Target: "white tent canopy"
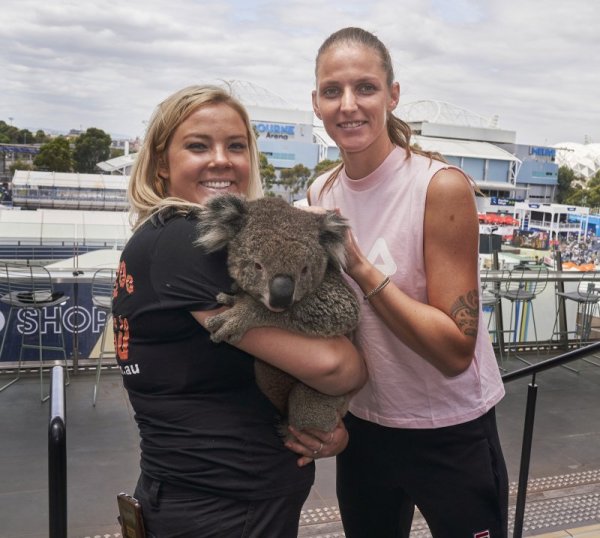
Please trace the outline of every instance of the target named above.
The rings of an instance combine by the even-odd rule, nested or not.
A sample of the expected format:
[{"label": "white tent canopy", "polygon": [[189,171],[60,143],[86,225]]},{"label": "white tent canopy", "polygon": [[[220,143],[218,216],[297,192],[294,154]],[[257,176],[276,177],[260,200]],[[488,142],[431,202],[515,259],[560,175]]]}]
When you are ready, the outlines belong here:
[{"label": "white tent canopy", "polygon": [[39,209],[34,211],[5,210],[0,212],[0,235],[3,243],[18,241],[43,243],[62,242],[113,242],[117,244],[123,244],[131,235],[128,212],[117,212]]}]

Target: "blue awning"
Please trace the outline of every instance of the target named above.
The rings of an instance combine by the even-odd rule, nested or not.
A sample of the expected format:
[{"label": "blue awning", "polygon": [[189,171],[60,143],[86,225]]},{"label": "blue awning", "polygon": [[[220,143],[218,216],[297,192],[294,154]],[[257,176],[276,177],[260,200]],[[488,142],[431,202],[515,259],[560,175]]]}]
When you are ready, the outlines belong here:
[{"label": "blue awning", "polygon": [[40,150],[36,147],[29,146],[15,145],[10,145],[0,144],[0,153],[15,153],[34,154],[38,154]]}]

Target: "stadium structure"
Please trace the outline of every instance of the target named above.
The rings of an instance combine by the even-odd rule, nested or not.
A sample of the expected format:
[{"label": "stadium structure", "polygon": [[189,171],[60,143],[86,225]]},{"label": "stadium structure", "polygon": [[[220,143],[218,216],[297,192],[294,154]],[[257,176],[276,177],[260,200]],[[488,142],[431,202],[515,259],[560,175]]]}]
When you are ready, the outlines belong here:
[{"label": "stadium structure", "polygon": [[563,142],[553,146],[556,150],[556,159],[559,166],[566,166],[574,171],[576,175],[581,176],[584,180],[588,180],[600,171],[600,143],[595,143],[583,144],[572,142]]},{"label": "stadium structure", "polygon": [[[556,148],[515,144],[516,132],[499,128],[498,116],[487,117],[447,102],[423,100],[401,105],[394,113],[409,124],[415,134],[413,142],[423,149],[439,153],[451,164],[461,167],[487,196],[478,200],[480,212],[510,212],[515,203],[530,200],[536,203],[552,203],[557,183]],[[238,80],[225,82],[231,90],[247,107],[251,121],[259,135],[258,142],[259,149],[277,171],[301,164],[312,170],[323,159],[337,160],[340,151],[311,111],[294,108],[283,98],[266,89],[252,83]],[[132,153],[97,164],[100,174],[77,174],[25,171],[17,171],[12,180],[14,206],[25,209],[67,209],[93,211],[127,211],[126,190],[129,176],[136,154]]]}]

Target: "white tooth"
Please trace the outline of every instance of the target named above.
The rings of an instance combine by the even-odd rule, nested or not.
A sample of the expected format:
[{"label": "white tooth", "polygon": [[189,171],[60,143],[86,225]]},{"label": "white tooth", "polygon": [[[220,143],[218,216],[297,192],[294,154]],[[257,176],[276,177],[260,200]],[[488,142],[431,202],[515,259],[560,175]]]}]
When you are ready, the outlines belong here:
[{"label": "white tooth", "polygon": [[221,189],[227,188],[233,183],[230,181],[213,181],[211,182],[207,182],[206,181],[205,186],[210,187],[208,188]]}]

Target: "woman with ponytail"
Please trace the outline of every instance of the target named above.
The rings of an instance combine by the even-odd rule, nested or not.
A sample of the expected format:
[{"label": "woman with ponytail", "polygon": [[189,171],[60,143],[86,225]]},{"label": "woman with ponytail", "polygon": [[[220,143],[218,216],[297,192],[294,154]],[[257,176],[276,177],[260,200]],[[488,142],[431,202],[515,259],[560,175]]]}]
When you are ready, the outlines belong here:
[{"label": "woman with ponytail", "polygon": [[365,358],[369,372],[368,382],[352,399],[345,424],[350,436],[347,449],[337,456],[337,492],[346,538],[409,537],[415,505],[423,514],[434,538],[448,538],[480,536],[507,537],[508,481],[493,409],[505,393],[479,302],[478,247],[478,223],[473,182],[461,170],[411,146],[411,128],[393,114],[400,96],[389,52],[376,35],[359,28],[343,28],[327,38],[317,53],[313,108],[340,150],[342,165],[318,178],[310,187],[309,203],[342,212],[353,228],[347,243],[347,277],[364,299],[360,325],[355,335],[355,344]]}]

